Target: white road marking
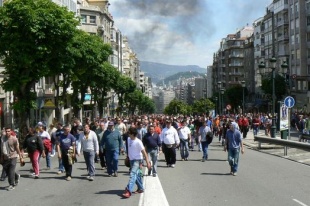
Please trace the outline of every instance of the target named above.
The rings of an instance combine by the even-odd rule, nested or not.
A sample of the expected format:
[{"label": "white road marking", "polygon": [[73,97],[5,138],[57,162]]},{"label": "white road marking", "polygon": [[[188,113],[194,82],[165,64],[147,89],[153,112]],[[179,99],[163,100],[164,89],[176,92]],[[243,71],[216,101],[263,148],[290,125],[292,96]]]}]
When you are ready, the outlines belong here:
[{"label": "white road marking", "polygon": [[152,176],[147,176],[147,169],[145,169],[143,180],[144,189],[145,189],[143,194],[142,192],[139,202],[139,206],[159,206],[157,205],[164,206],[169,206],[169,204],[166,197],[159,179],[158,176],[154,177],[151,175]]},{"label": "white road marking", "polygon": [[309,206],[300,201],[296,199],[294,199],[292,200],[303,206]]}]

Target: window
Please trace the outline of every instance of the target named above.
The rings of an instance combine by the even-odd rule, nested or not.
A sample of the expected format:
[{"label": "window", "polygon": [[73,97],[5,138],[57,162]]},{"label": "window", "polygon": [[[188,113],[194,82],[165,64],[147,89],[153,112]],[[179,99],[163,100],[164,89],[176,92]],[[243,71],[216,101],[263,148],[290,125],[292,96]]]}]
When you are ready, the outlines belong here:
[{"label": "window", "polygon": [[309,26],[310,24],[310,16],[307,16],[307,26]]},{"label": "window", "polygon": [[83,24],[87,23],[87,16],[85,15],[81,15],[81,23]]},{"label": "window", "polygon": [[90,17],[89,22],[91,24],[96,24],[96,16],[90,16],[89,19]]}]

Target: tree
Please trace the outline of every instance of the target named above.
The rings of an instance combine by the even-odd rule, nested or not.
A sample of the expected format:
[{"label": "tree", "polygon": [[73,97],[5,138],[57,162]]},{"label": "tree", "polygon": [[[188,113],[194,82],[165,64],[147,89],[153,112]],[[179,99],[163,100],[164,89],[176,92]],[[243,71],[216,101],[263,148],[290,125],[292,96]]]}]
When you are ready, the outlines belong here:
[{"label": "tree", "polygon": [[125,96],[124,101],[126,102],[128,110],[131,115],[134,115],[136,109],[141,102],[142,102],[143,98],[143,94],[141,90],[137,89],[134,90],[134,91],[130,93],[126,93]]},{"label": "tree", "polygon": [[106,98],[109,90],[110,91],[115,86],[119,80],[120,76],[121,75],[119,71],[109,63],[108,62],[104,62],[102,66],[103,66],[103,73],[94,78],[94,84],[92,84],[91,88],[91,92],[94,96],[94,101],[97,102],[100,117],[102,117],[103,113],[103,108],[105,104],[106,104],[108,99]]},{"label": "tree", "polygon": [[227,89],[225,92],[226,98],[227,98],[226,101],[231,105],[232,109],[232,110],[237,108],[237,107],[242,105],[243,97],[243,89],[244,89],[244,95],[246,96],[248,95],[248,91],[247,88],[244,88],[241,85],[237,85]]},{"label": "tree", "polygon": [[166,106],[164,110],[164,114],[172,115],[173,114],[187,114],[189,113],[189,109],[188,105],[181,101],[175,99],[171,101],[168,105],[169,106]]},{"label": "tree", "polygon": [[[285,94],[286,94],[287,90],[287,85],[285,81],[285,78],[280,75],[276,75],[275,78],[275,89],[276,103],[279,99],[280,101]],[[271,95],[269,96],[272,97],[272,78],[264,78],[262,82],[262,87],[261,87],[265,94]]]},{"label": "tree", "polygon": [[24,128],[29,126],[29,121],[30,109],[35,107],[34,103],[36,96],[33,91],[35,83],[39,81],[42,77],[53,74],[53,69],[50,65],[54,65],[58,57],[64,54],[77,29],[79,23],[72,12],[67,11],[66,7],[61,7],[54,3],[48,0],[16,0],[12,1],[7,1],[0,9],[0,57],[3,61],[5,68],[2,86],[6,91],[12,91],[17,100],[13,106],[14,110],[19,114],[19,126],[21,131],[24,131]]},{"label": "tree", "polygon": [[201,100],[196,100],[192,106],[192,111],[196,113],[206,113],[208,115],[210,110],[215,108],[215,106],[213,102],[208,99],[199,99]]},{"label": "tree", "polygon": [[75,62],[75,70],[72,74],[72,83],[73,91],[72,100],[73,109],[75,116],[78,116],[80,110],[83,106],[85,95],[89,87],[93,88],[100,84],[100,78],[104,76],[105,72],[105,68],[106,64],[104,64],[108,59],[112,52],[110,45],[104,44],[100,37],[91,35],[85,32],[81,31],[77,33],[77,35],[73,47],[76,49],[72,51]]},{"label": "tree", "polygon": [[136,88],[136,83],[128,77],[126,76],[121,75],[117,82],[113,88],[116,93],[118,96],[119,103],[118,101],[117,115],[119,115],[121,112],[123,108],[124,101],[124,97],[126,93],[130,93],[134,91]]}]

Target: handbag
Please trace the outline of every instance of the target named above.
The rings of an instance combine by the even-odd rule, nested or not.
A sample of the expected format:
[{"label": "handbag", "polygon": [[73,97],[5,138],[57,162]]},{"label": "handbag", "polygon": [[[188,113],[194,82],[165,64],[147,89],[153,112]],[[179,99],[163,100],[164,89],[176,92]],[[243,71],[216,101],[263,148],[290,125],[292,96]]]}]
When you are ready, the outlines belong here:
[{"label": "handbag", "polygon": [[126,156],[126,158],[124,160],[124,164],[126,167],[130,167],[130,161],[128,156]]}]

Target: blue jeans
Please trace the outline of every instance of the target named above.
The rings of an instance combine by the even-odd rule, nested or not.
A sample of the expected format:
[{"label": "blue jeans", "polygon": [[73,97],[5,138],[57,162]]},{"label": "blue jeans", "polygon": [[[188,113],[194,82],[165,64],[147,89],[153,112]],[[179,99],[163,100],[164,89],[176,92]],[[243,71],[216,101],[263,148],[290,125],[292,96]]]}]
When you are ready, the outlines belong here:
[{"label": "blue jeans", "polygon": [[[148,157],[151,162],[152,160],[152,170],[153,174],[156,174],[157,172],[157,164],[158,150],[156,149],[147,149]],[[149,170],[149,176],[150,174],[151,170],[150,172]]]},{"label": "blue jeans", "polygon": [[257,135],[259,130],[259,126],[253,126],[253,131],[255,137]]},{"label": "blue jeans", "polygon": [[62,162],[62,158],[59,159],[58,157],[59,169],[59,171],[64,172],[65,170],[64,166]]},{"label": "blue jeans", "polygon": [[118,171],[118,165],[119,151],[114,150],[110,151],[112,150],[106,150],[106,159],[107,171],[110,176],[113,173]]},{"label": "blue jeans", "polygon": [[130,178],[127,187],[126,187],[129,192],[132,193],[135,185],[136,184],[138,188],[138,190],[144,190],[142,179],[142,173],[140,167],[142,167],[142,164],[143,160],[130,160],[131,169],[130,174]]},{"label": "blue jeans", "polygon": [[180,140],[180,151],[181,159],[185,159],[188,158],[189,154],[189,150],[188,141],[186,141]]},{"label": "blue jeans", "polygon": [[203,153],[203,157],[201,158],[205,159],[208,159],[208,143],[206,141],[202,141],[201,144],[202,149]]},{"label": "blue jeans", "polygon": [[239,158],[240,148],[234,149],[236,148],[230,148],[232,149],[228,149],[228,161],[230,165],[231,169],[231,172],[237,172],[238,168],[238,164]]},{"label": "blue jeans", "polygon": [[91,176],[95,176],[95,167],[94,163],[95,153],[94,151],[87,152],[83,151],[84,159],[87,167],[88,175]]},{"label": "blue jeans", "polygon": [[[49,154],[48,150],[45,149],[45,153],[46,155],[45,160],[46,158],[46,164],[48,168],[51,168],[51,161],[50,152]],[[40,162],[41,156],[40,154],[38,161],[39,162]]]}]

